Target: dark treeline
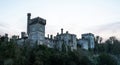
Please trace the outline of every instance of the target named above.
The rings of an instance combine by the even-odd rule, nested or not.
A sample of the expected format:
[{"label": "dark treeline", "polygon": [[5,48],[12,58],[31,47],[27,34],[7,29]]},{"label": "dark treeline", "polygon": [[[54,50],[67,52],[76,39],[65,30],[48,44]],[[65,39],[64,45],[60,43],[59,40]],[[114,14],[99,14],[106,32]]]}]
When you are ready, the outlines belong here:
[{"label": "dark treeline", "polygon": [[94,50],[86,51],[88,50],[81,49],[80,45],[79,47],[78,45],[78,49],[73,51],[68,50],[67,53],[65,50],[61,51],[56,50],[58,49],[53,49],[46,47],[48,46],[42,45],[36,45],[33,47],[30,46],[29,43],[26,43],[23,45],[22,46],[18,45],[17,44],[14,40],[6,41],[7,40],[3,37],[1,37],[0,40],[0,65],[120,65],[120,41],[118,40],[114,37],[109,37],[111,38],[106,41],[107,42],[102,43],[100,38],[98,37],[95,38],[95,41],[96,45]]}]

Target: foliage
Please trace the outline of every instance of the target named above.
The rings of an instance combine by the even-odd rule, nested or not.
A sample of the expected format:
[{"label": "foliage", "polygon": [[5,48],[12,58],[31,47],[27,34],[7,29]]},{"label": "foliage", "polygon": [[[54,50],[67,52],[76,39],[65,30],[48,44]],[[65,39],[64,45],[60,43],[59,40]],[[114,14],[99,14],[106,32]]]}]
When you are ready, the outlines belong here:
[{"label": "foliage", "polygon": [[117,65],[118,63],[117,64],[117,59],[116,59],[112,56],[108,54],[102,53],[104,54],[100,54],[98,58],[98,65]]},{"label": "foliage", "polygon": [[[84,50],[79,47],[79,49],[77,50],[70,51],[66,51],[66,48],[63,44],[63,48],[62,51],[59,51],[55,49],[49,48],[47,46],[43,45],[38,45],[30,46],[30,44],[31,43],[27,42],[23,45],[19,45],[14,41],[13,40],[7,41],[4,40],[4,37],[1,37],[0,40],[0,65],[106,65],[104,64],[109,65],[117,65],[117,60],[120,60],[118,59],[116,60],[117,57],[119,56],[120,59],[120,42],[115,38],[114,37],[109,39],[104,43],[101,43],[101,40],[98,41],[102,44],[98,44],[97,46],[97,49],[94,51],[97,51],[97,54],[93,54],[93,52]],[[94,57],[94,55],[99,55],[97,56]],[[107,53],[105,54],[100,54],[102,53]],[[94,58],[92,58],[93,56]]]}]

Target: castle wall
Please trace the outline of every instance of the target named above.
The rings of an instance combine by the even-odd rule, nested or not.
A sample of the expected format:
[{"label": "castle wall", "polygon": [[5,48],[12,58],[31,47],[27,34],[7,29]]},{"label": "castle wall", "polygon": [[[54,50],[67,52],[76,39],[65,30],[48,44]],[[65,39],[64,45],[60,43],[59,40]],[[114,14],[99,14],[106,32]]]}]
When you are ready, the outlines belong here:
[{"label": "castle wall", "polygon": [[83,39],[79,39],[78,42],[79,45],[81,45],[81,48],[84,49],[88,50],[89,48],[88,44],[90,43],[88,41]]}]

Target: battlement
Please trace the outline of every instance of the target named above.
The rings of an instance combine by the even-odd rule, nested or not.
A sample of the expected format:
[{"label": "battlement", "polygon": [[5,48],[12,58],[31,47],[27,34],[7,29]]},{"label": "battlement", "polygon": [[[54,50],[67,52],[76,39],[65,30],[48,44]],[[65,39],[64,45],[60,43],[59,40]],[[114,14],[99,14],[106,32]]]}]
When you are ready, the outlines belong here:
[{"label": "battlement", "polygon": [[30,24],[29,22],[30,25],[38,23],[41,24],[46,25],[46,20],[42,18],[38,17],[31,19]]}]

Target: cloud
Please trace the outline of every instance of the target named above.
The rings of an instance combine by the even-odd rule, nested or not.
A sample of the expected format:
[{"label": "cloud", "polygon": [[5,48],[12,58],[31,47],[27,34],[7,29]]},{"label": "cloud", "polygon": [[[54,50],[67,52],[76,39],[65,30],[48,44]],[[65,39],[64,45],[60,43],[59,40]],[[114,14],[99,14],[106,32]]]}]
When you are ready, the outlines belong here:
[{"label": "cloud", "polygon": [[115,23],[110,23],[98,26],[93,27],[89,30],[92,30],[94,34],[95,33],[97,35],[101,36],[106,39],[110,37],[111,36],[116,36],[119,40],[120,38],[120,22],[113,22]]},{"label": "cloud", "polygon": [[106,31],[120,31],[119,29],[120,27],[120,22],[116,22],[114,23],[106,24],[98,27],[99,29],[97,30]]},{"label": "cloud", "polygon": [[9,34],[10,38],[12,35],[19,35],[19,34],[22,30],[20,26],[19,28],[19,24],[17,25],[13,24],[9,24],[5,22],[0,22],[0,35],[4,35],[5,33]]}]

